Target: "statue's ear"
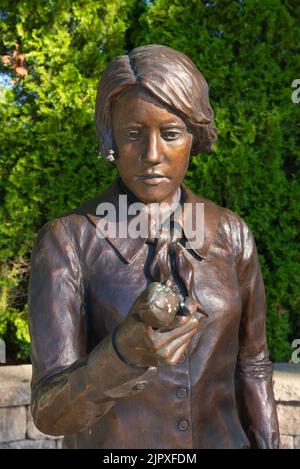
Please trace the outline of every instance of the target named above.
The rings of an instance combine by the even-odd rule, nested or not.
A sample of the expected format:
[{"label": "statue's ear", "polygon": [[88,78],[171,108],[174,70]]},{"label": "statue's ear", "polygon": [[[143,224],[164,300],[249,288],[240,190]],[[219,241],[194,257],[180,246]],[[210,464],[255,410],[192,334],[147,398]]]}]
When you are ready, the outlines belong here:
[{"label": "statue's ear", "polygon": [[112,125],[107,125],[102,129],[99,135],[99,148],[101,153],[106,161],[113,162],[117,157],[117,148],[114,140],[113,135]]}]

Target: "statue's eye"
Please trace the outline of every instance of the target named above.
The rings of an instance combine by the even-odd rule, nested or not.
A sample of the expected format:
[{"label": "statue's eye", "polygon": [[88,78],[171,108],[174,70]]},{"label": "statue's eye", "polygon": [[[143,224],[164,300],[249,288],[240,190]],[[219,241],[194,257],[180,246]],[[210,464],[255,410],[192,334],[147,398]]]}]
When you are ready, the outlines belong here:
[{"label": "statue's eye", "polygon": [[180,131],[176,130],[167,130],[162,132],[162,138],[168,141],[176,140],[180,135]]},{"label": "statue's eye", "polygon": [[141,132],[137,130],[128,130],[127,133],[127,137],[131,140],[136,140],[141,137]]}]

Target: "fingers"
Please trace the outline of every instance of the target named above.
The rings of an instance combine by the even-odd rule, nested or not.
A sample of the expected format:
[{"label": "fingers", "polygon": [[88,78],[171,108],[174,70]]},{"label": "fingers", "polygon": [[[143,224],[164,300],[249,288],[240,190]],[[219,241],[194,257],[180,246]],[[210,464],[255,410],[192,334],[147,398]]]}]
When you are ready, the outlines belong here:
[{"label": "fingers", "polygon": [[157,355],[158,354],[161,358],[158,359],[159,366],[165,366],[176,365],[182,355],[187,349],[189,345],[191,339],[196,332],[197,329],[187,334],[183,337],[179,338],[171,344],[164,348],[158,351]]},{"label": "fingers", "polygon": [[169,360],[174,358],[173,356],[178,349],[186,345],[187,346],[191,338],[195,333],[197,329],[195,329],[180,337],[168,344],[164,347],[160,348],[157,352],[158,355],[164,358],[167,362],[171,364]]},{"label": "fingers", "polygon": [[187,316],[182,316],[176,315],[171,323],[169,323],[167,327],[160,328],[160,331],[166,333],[164,332],[168,332],[176,328],[178,328],[185,325],[190,321],[191,317],[191,315]]},{"label": "fingers", "polygon": [[147,335],[146,342],[148,346],[154,350],[158,350],[167,345],[171,342],[188,334],[189,332],[194,331],[198,328],[199,322],[197,318],[193,317],[187,318],[180,318],[180,322],[184,324],[173,329],[165,331],[158,330],[154,330],[150,327],[147,331]]},{"label": "fingers", "polygon": [[191,340],[188,340],[176,350],[173,353],[169,358],[170,364],[177,364],[179,360],[186,351],[189,345],[190,341]]},{"label": "fingers", "polygon": [[143,347],[134,347],[138,354],[138,358],[136,359],[136,363],[142,365],[147,364],[147,366],[168,366],[177,364],[179,359],[182,355],[187,349],[191,339],[195,333],[196,329],[192,331],[179,338],[175,341],[160,349],[152,352],[148,350]]},{"label": "fingers", "polygon": [[190,343],[191,338],[188,340],[176,350],[168,357],[168,363],[171,365],[177,365],[180,359],[187,351],[188,347]]},{"label": "fingers", "polygon": [[187,347],[191,338],[199,328],[199,322],[194,316],[189,317],[178,317],[178,327],[174,329],[165,331],[155,330],[150,326],[146,327],[142,322],[133,322],[131,326],[119,330],[118,343],[118,347],[121,353],[131,362],[143,365],[152,366],[165,366],[177,363],[180,356]]}]

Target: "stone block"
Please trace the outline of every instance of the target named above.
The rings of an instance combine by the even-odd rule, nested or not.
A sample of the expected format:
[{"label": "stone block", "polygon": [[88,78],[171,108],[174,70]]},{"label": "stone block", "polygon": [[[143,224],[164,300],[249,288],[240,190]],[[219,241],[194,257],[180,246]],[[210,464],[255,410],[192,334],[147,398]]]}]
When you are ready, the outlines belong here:
[{"label": "stone block", "polygon": [[279,448],[282,449],[294,449],[294,437],[290,435],[281,435],[280,438],[280,444]]},{"label": "stone block", "polygon": [[30,382],[31,381],[32,369],[31,365],[22,365],[18,366],[4,366],[0,367],[0,408],[10,407],[14,406],[29,405],[31,397]]},{"label": "stone block", "polygon": [[296,406],[279,404],[277,406],[277,411],[279,423],[280,434],[285,435],[295,435],[299,434],[300,424],[300,406]]},{"label": "stone block", "polygon": [[276,401],[286,402],[293,401],[300,401],[300,364],[286,363],[275,363],[273,367],[274,367],[273,380],[273,385],[274,393]]},{"label": "stone block", "polygon": [[53,440],[46,439],[40,440],[31,440],[25,439],[27,440],[16,441],[8,443],[7,444],[4,449],[56,449],[56,442]]},{"label": "stone block", "polygon": [[62,449],[63,439],[64,438],[58,438],[60,439],[56,440],[57,448],[58,449]]},{"label": "stone block", "polygon": [[[295,436],[294,441],[294,448],[296,449],[300,449],[300,434],[299,436]],[[300,429],[299,430],[300,432]]]},{"label": "stone block", "polygon": [[0,443],[13,441],[17,440],[21,440],[25,439],[26,435],[26,421],[27,423],[26,408],[24,407],[10,407],[6,408],[0,408]]}]

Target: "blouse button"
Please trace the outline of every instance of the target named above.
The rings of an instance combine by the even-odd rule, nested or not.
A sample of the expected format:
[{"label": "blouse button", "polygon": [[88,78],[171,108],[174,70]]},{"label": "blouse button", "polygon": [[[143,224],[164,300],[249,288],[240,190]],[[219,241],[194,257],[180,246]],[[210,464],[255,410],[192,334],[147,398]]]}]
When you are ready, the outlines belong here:
[{"label": "blouse button", "polygon": [[189,427],[189,424],[187,420],[183,420],[179,422],[178,427],[180,431],[187,431]]},{"label": "blouse button", "polygon": [[176,392],[177,397],[181,399],[185,398],[187,395],[187,389],[183,387],[179,388],[178,388]]}]

